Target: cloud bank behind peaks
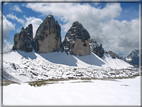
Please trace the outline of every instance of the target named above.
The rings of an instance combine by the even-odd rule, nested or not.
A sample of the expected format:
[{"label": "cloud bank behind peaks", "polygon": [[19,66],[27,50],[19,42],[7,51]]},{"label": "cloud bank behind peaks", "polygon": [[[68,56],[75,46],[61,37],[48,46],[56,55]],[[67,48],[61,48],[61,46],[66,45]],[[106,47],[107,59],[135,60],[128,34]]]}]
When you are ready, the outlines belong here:
[{"label": "cloud bank behind peaks", "polygon": [[97,22],[109,20],[118,16],[119,16],[122,10],[122,9],[119,3],[109,4],[108,4],[102,9],[97,8],[93,7],[92,6],[88,4],[84,4],[68,3],[46,3],[48,4],[42,3],[29,3],[25,6],[28,8],[32,8],[31,9],[37,12],[39,12],[44,15],[52,14],[62,20],[64,23],[67,22],[64,26],[65,31],[67,31],[73,22],[78,20],[80,22],[86,27],[89,28],[91,28],[90,24]]},{"label": "cloud bank behind peaks", "polygon": [[[6,41],[9,40],[11,38],[8,35],[11,30],[15,30],[15,25],[10,22],[10,21],[7,20],[6,17],[1,13],[1,11],[0,11],[0,17],[1,17],[1,15],[3,15],[3,35],[0,36],[0,41],[1,41],[2,37],[3,36],[3,52],[6,52],[12,49],[12,44]],[[1,23],[1,21],[0,21],[0,27],[2,23]],[[0,50],[1,50],[1,44],[0,44]],[[0,32],[1,32],[1,29],[0,29]],[[1,20],[1,19],[0,19]]]},{"label": "cloud bank behind peaks", "polygon": [[15,30],[15,25],[8,21],[4,15],[3,16],[3,38],[5,39],[9,39],[9,36],[8,35],[11,30]]}]

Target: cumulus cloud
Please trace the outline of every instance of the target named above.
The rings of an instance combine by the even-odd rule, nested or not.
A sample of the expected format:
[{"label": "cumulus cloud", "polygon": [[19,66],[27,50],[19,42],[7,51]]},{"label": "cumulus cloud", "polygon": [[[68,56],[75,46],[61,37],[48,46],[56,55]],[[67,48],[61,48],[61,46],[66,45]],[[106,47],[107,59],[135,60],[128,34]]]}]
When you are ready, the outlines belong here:
[{"label": "cumulus cloud", "polygon": [[4,38],[3,43],[3,52],[10,52],[8,51],[12,50],[13,44],[9,42],[7,42]]},{"label": "cumulus cloud", "polygon": [[60,4],[54,3],[46,3],[48,4],[42,3],[28,3],[26,7],[31,9],[37,12],[41,12],[44,15],[52,14],[57,17],[61,19],[63,21],[68,23],[64,25],[65,32],[66,31],[67,31],[73,22],[77,20],[83,24],[87,29],[90,25],[88,24],[94,23],[98,21],[98,22],[112,19],[113,18],[114,18],[121,14],[120,13],[122,9],[121,10],[120,4],[107,4],[105,8],[101,9],[96,8],[91,6],[88,4],[84,4],[66,3],[58,3]]},{"label": "cumulus cloud", "polygon": [[18,5],[14,5],[12,8],[12,10],[19,12],[23,12],[22,11]]},{"label": "cumulus cloud", "polygon": [[22,24],[26,23],[24,22],[25,21],[21,19],[12,14],[5,15],[7,16],[5,17],[10,18],[14,20],[18,20],[16,21]]},{"label": "cumulus cloud", "polygon": [[[12,49],[12,44],[11,43],[7,42],[8,39],[9,39],[8,33],[9,34],[10,30],[15,30],[15,25],[14,25],[6,19],[6,17],[3,15],[3,35],[2,36],[0,36],[0,41],[1,41],[2,37],[3,36],[3,52],[7,52],[10,51]],[[0,19],[2,14],[0,10]],[[2,44],[0,44],[0,50],[1,50],[1,46]],[[0,21],[0,26],[1,26],[1,21]],[[1,29],[0,29],[0,32],[1,32]],[[1,19],[0,20],[1,20]]]},{"label": "cumulus cloud", "polygon": [[9,35],[10,30],[15,30],[15,25],[8,21],[4,15],[3,16],[3,38],[5,39],[9,39],[8,33]]},{"label": "cumulus cloud", "polygon": [[102,34],[100,31],[100,35],[96,37],[96,39],[98,38],[102,38],[101,41],[103,45],[104,43],[104,48],[107,50],[113,50],[113,51],[118,53],[122,55],[123,53],[125,57],[130,51],[132,51],[134,49],[139,47],[139,19],[134,19],[129,22],[125,21],[125,20],[123,21],[111,20],[109,24],[104,23],[100,26],[102,29]]},{"label": "cumulus cloud", "polygon": [[36,31],[39,26],[42,22],[42,20],[38,18],[32,17],[26,17],[25,15],[26,22],[24,26],[25,27],[26,27],[30,24],[34,25],[33,26],[33,39],[35,37]]}]

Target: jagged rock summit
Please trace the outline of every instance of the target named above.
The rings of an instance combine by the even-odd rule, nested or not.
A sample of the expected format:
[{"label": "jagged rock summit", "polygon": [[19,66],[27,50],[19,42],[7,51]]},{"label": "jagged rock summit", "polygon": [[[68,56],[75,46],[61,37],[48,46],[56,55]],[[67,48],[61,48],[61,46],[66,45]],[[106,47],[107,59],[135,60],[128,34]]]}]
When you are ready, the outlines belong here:
[{"label": "jagged rock summit", "polygon": [[60,26],[57,21],[55,21],[54,17],[52,15],[48,15],[42,23],[41,23],[36,32],[36,35],[34,39],[34,50],[38,53],[45,53],[58,51],[60,50],[61,40],[61,30]]},{"label": "jagged rock summit", "polygon": [[118,55],[112,51],[107,51],[109,52],[106,51],[105,53],[110,55],[112,58],[116,58],[121,59],[119,55]]},{"label": "jagged rock summit", "polygon": [[33,43],[32,45],[33,41],[33,29],[32,24],[29,24],[27,28],[26,26],[25,30],[24,27],[22,27],[21,32],[14,35],[14,45],[12,49],[13,50],[21,50],[25,52],[32,52],[33,48]]},{"label": "jagged rock summit", "polygon": [[73,23],[71,27],[68,31],[65,36],[65,38],[63,42],[63,46],[65,51],[70,53],[71,54],[79,56],[86,55],[90,54],[90,48],[89,44],[90,40],[90,36],[87,30],[85,29],[84,28],[82,24],[77,21]]},{"label": "jagged rock summit", "polygon": [[90,50],[97,55],[102,58],[104,56],[104,52],[105,52],[103,48],[102,44],[98,45],[95,39],[91,39],[90,42]]},{"label": "jagged rock summit", "polygon": [[[139,59],[142,61],[142,53],[142,49],[138,50],[140,49],[136,49],[132,51],[128,56],[124,58],[125,61],[131,64],[135,65],[139,65]],[[141,64],[142,67],[142,62]],[[141,58],[141,59],[140,59],[140,58]]]}]

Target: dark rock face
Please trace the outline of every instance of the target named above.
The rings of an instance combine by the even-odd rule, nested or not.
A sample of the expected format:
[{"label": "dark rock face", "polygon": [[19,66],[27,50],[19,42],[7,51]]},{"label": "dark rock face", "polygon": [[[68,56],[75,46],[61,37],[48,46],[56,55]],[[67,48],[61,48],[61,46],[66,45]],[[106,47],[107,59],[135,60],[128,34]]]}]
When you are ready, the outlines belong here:
[{"label": "dark rock face", "polygon": [[87,30],[85,29],[84,28],[82,24],[77,21],[73,23],[71,27],[68,31],[65,36],[65,38],[63,42],[63,47],[66,52],[72,54],[79,56],[90,54],[90,48],[89,44],[90,40],[90,36]]},{"label": "dark rock face", "polygon": [[122,59],[118,56],[120,55],[118,55],[112,51],[107,51],[109,52],[105,52],[105,53],[110,55],[112,58],[115,58]]},{"label": "dark rock face", "polygon": [[50,16],[47,16],[45,20],[41,23],[36,32],[36,35],[34,39],[34,50],[39,53],[44,53],[58,51],[60,50],[61,40],[61,30],[60,26],[57,21],[55,21],[54,17],[52,15],[48,15]]},{"label": "dark rock face", "polygon": [[14,45],[12,49],[13,50],[21,50],[27,52],[32,52],[33,46],[33,31],[32,24],[29,24],[28,27],[25,28],[25,30],[22,26],[21,32],[14,35]]},{"label": "dark rock face", "polygon": [[102,44],[98,45],[95,39],[91,39],[90,42],[90,50],[97,55],[102,58],[104,54],[105,51],[104,50],[102,46]]}]

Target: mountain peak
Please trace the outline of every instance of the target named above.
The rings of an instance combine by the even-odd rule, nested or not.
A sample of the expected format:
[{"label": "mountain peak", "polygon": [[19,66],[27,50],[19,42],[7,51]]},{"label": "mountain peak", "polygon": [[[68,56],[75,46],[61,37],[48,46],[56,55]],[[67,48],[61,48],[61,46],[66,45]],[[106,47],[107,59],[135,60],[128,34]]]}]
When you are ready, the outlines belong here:
[{"label": "mountain peak", "polygon": [[139,49],[134,49],[124,60],[129,63],[136,65],[139,65],[139,55],[140,57]]},{"label": "mountain peak", "polygon": [[74,23],[73,21],[72,27],[78,27],[83,28],[83,26],[80,22],[76,21]]},{"label": "mountain peak", "polygon": [[33,31],[32,24],[29,24],[27,28],[26,26],[25,30],[23,26],[21,29],[21,32],[14,35],[14,45],[12,49],[13,50],[21,50],[27,52],[31,52],[33,48],[32,41],[33,43]]},{"label": "mountain peak", "polygon": [[61,30],[60,26],[57,21],[56,22],[53,16],[54,15],[48,15],[45,20],[41,23],[36,32],[36,37],[34,39],[34,50],[39,53],[45,53],[59,51],[61,42]]},{"label": "mountain peak", "polygon": [[65,50],[66,51],[67,51],[71,54],[77,55],[80,56],[90,54],[90,49],[89,44],[90,40],[90,36],[87,30],[85,29],[84,28],[82,24],[77,21],[75,23],[74,21],[71,27],[68,31],[65,36],[65,39],[63,43]]},{"label": "mountain peak", "polygon": [[49,14],[46,18],[47,19],[53,19],[54,17],[54,16]]}]

